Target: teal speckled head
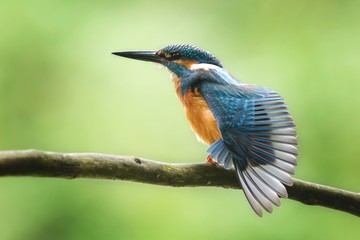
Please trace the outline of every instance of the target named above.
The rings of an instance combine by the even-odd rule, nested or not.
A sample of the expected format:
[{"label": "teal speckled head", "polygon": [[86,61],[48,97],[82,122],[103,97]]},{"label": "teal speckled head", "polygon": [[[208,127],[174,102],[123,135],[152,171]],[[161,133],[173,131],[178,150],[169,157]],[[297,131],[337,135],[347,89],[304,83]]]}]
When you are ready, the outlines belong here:
[{"label": "teal speckled head", "polygon": [[193,45],[187,44],[177,44],[175,45],[170,45],[163,48],[158,51],[157,54],[161,55],[169,60],[184,60],[193,61],[197,63],[203,63],[212,64],[217,66],[222,67],[222,65],[220,61],[210,53]]}]

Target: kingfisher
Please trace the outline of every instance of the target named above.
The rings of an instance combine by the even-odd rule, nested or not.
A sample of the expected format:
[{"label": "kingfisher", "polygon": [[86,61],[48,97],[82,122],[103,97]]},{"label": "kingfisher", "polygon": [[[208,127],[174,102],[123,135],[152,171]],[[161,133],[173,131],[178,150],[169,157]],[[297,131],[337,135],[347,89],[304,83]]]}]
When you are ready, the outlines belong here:
[{"label": "kingfisher", "polygon": [[280,206],[280,198],[288,197],[285,185],[290,186],[294,183],[291,176],[295,174],[294,168],[297,164],[297,134],[295,128],[295,124],[284,100],[276,91],[263,87],[244,83],[238,80],[225,69],[220,61],[209,52],[189,44],[177,44],[168,46],[156,51],[126,51],[112,52],[118,56],[157,63],[166,67],[170,72],[176,93],[183,106],[187,118],[193,131],[199,140],[209,145],[207,161],[217,165],[221,165],[226,169],[234,168],[244,193],[250,205],[257,215],[262,216],[264,210],[270,213],[273,211],[273,206]]}]

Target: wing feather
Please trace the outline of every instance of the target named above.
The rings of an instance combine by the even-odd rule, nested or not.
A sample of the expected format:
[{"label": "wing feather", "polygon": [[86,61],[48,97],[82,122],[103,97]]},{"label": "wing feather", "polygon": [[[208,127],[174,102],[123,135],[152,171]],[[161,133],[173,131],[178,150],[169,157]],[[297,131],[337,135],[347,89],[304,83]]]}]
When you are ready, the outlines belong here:
[{"label": "wing feather", "polygon": [[204,83],[200,90],[217,120],[218,125],[222,138],[213,143],[208,150],[210,156],[216,160],[226,168],[234,166],[246,197],[254,211],[261,217],[263,208],[268,212],[272,212],[272,204],[276,206],[280,206],[280,197],[287,197],[287,192],[284,185],[292,185],[292,180],[291,176],[295,173],[294,168],[297,163],[296,158],[298,154],[297,147],[298,143],[296,137],[295,124],[282,97],[275,92],[264,88],[247,85],[232,86],[232,89],[221,90],[221,88],[214,88]]}]

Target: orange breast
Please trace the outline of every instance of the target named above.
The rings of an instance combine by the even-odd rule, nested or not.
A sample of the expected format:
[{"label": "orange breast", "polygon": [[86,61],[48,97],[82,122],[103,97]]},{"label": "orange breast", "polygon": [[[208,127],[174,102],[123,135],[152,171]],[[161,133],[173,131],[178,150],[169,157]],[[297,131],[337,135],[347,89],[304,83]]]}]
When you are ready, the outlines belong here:
[{"label": "orange breast", "polygon": [[192,129],[200,140],[201,140],[207,144],[211,144],[221,137],[215,118],[205,100],[199,92],[196,89],[195,92],[189,91],[184,95],[181,94],[180,89],[180,83],[178,79],[174,77],[174,83],[176,92],[184,107],[185,112],[186,116],[190,123]]}]

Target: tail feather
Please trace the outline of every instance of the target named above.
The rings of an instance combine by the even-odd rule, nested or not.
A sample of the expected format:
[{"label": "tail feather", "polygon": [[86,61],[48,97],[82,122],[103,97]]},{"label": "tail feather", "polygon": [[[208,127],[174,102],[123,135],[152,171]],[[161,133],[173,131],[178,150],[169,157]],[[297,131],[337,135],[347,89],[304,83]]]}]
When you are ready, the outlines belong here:
[{"label": "tail feather", "polygon": [[257,199],[255,199],[253,195],[250,191],[246,182],[242,175],[241,171],[237,171],[238,178],[242,187],[246,197],[252,208],[258,216],[262,217],[263,213],[262,212],[262,208]]},{"label": "tail feather", "polygon": [[228,148],[222,139],[220,139],[213,143],[208,150],[211,157],[226,168],[230,168],[234,166],[239,180],[245,195],[252,208],[259,217],[263,215],[262,209],[264,209],[270,213],[273,211],[272,205],[281,206],[280,197],[286,198],[288,196],[287,191],[284,185],[292,185],[292,180],[291,176],[294,172],[294,168],[295,162],[286,157],[286,161],[266,155],[261,155],[253,149],[249,151],[245,159],[237,159]]},{"label": "tail feather", "polygon": [[280,170],[277,168],[272,166],[272,165],[267,164],[265,165],[261,165],[255,166],[263,170],[273,177],[274,178],[278,179],[280,181],[284,184],[290,186],[293,184],[291,176],[285,172]]},{"label": "tail feather", "polygon": [[252,169],[253,168],[249,168],[249,169],[247,172],[249,176],[252,180],[259,188],[266,198],[270,200],[274,205],[279,206],[281,205],[281,203],[277,194],[274,190],[265,183],[264,183],[262,179],[257,176]]},{"label": "tail feather", "polygon": [[268,174],[261,169],[259,168],[251,167],[251,169],[255,172],[257,177],[261,180],[270,188],[278,194],[276,195],[283,197],[283,198],[287,198],[288,196],[287,191],[283,184],[277,179]]},{"label": "tail feather", "polygon": [[249,189],[251,193],[254,197],[265,210],[270,213],[273,211],[272,206],[270,201],[266,198],[264,193],[262,193],[260,189],[256,184],[249,176],[247,171],[241,171],[240,177],[242,178]]},{"label": "tail feather", "polygon": [[236,172],[246,197],[252,208],[259,216],[263,216],[262,208],[271,214],[272,210],[272,203],[276,206],[280,206],[281,205],[279,196],[286,197],[287,193],[285,188],[278,180],[267,173],[263,171],[255,170],[258,167],[248,167],[242,170],[244,168],[239,166],[239,161],[233,159],[233,164],[234,162]]}]

